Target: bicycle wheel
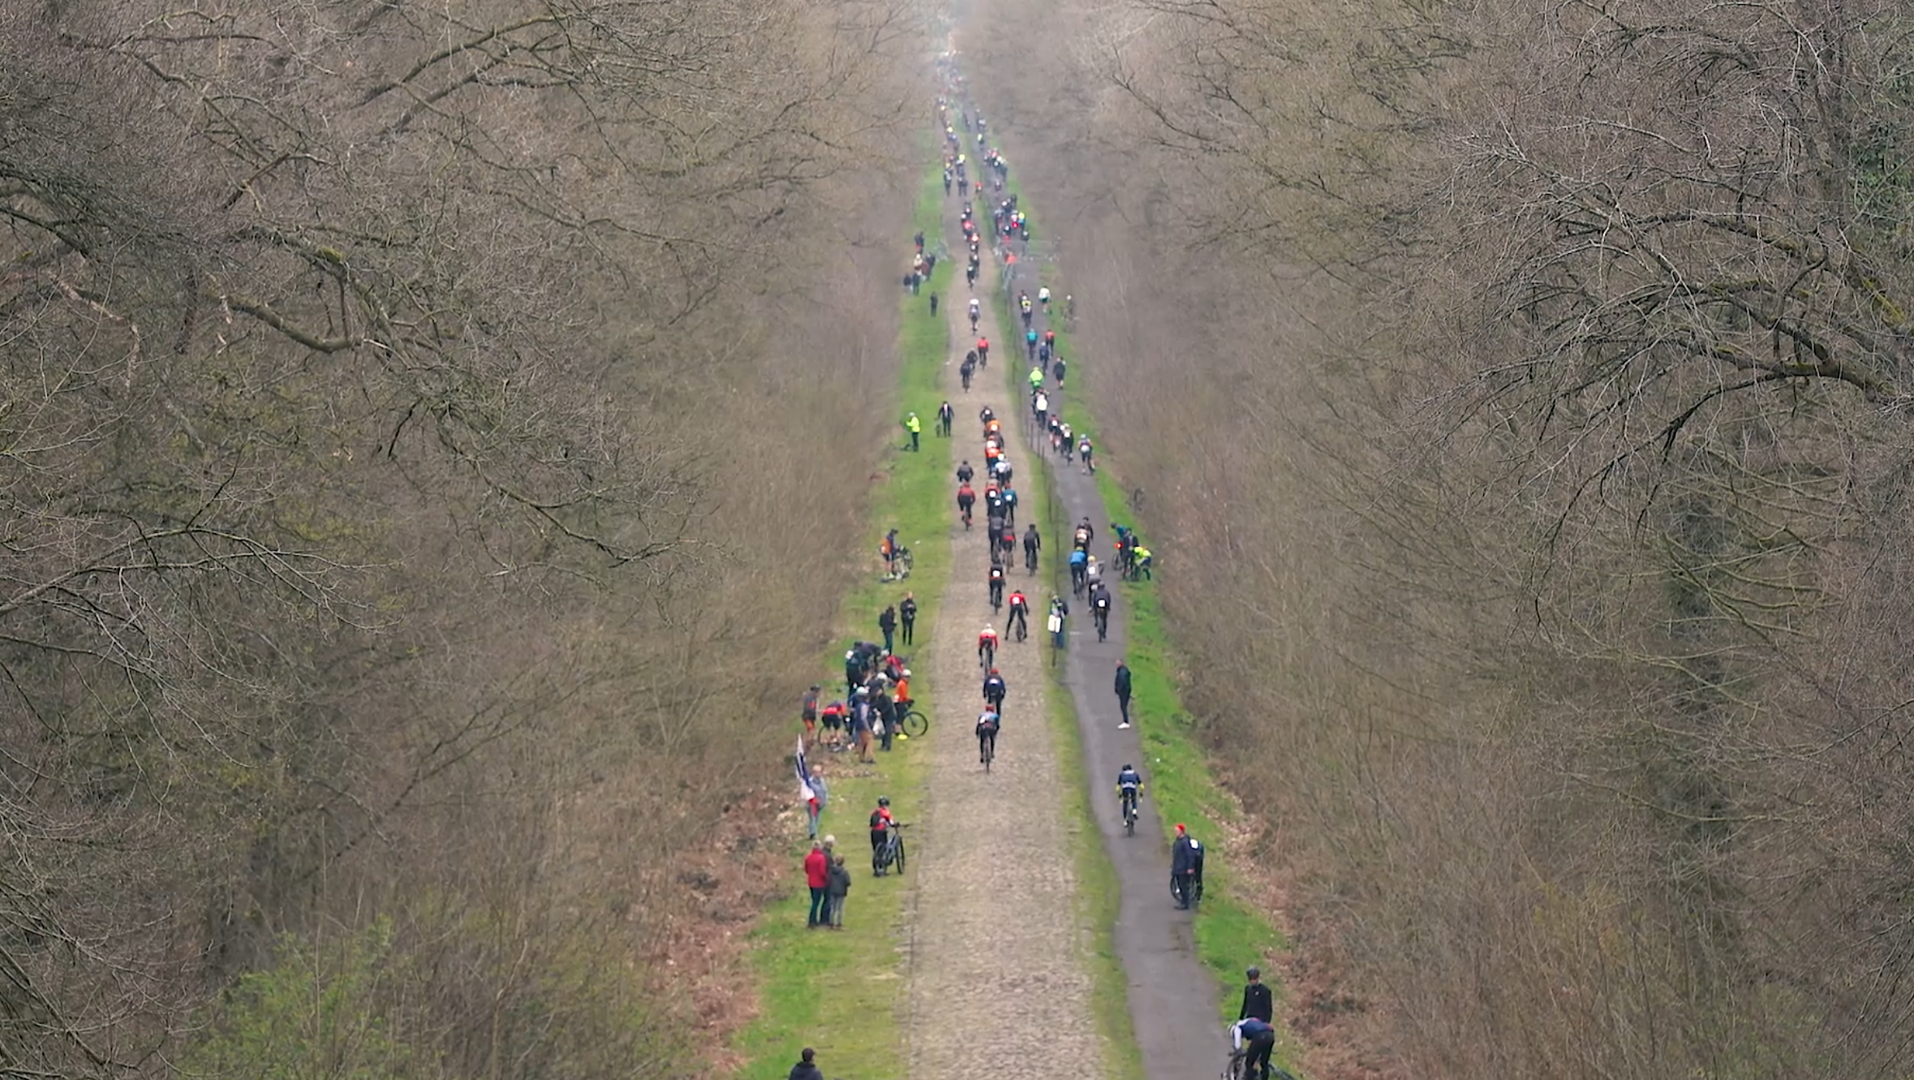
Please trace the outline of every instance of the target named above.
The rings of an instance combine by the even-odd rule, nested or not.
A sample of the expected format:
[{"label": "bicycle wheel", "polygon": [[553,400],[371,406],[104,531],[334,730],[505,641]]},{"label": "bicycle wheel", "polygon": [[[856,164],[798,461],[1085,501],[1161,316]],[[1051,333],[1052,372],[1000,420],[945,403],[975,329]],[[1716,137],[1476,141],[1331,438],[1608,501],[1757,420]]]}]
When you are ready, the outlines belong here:
[{"label": "bicycle wheel", "polygon": [[906,864],[906,851],[904,841],[899,837],[894,840],[894,860],[897,873],[901,875],[905,872]]},{"label": "bicycle wheel", "polygon": [[906,713],[900,724],[904,734],[913,738],[922,737],[928,730],[928,718],[922,711],[912,710]]}]

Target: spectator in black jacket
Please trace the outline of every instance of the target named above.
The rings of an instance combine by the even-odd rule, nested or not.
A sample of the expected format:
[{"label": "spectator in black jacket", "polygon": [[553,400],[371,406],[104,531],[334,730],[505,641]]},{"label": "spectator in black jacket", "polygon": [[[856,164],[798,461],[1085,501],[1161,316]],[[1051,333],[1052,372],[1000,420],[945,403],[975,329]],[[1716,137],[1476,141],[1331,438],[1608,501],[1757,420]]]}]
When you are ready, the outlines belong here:
[{"label": "spectator in black jacket", "polygon": [[1268,987],[1260,982],[1260,970],[1256,967],[1250,967],[1247,971],[1247,983],[1245,987],[1239,1019],[1254,1017],[1267,1023],[1273,1023],[1273,1002],[1271,992]]},{"label": "spectator in black jacket", "polygon": [[801,1051],[801,1060],[790,1071],[788,1080],[825,1080],[822,1073],[815,1063],[815,1050],[807,1047]]},{"label": "spectator in black jacket", "polygon": [[1119,660],[1116,670],[1114,688],[1119,704],[1121,716],[1120,729],[1127,729],[1131,726],[1130,722],[1129,709],[1132,689],[1131,684],[1131,673],[1125,662]]}]

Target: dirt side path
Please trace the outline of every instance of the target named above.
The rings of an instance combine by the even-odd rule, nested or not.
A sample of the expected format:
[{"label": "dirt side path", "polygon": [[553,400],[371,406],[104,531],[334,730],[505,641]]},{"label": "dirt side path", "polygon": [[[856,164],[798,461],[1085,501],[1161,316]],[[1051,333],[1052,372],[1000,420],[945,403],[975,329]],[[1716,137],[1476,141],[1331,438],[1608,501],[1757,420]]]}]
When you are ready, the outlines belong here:
[{"label": "dirt side path", "polygon": [[[931,767],[909,872],[916,875],[908,1017],[911,1080],[1046,1080],[1059,1075],[1094,1076],[1102,1070],[1074,878],[1063,828],[1072,828],[1061,796],[1068,782],[1045,714],[1049,692],[1039,632],[1020,645],[1006,638],[997,663],[1010,688],[996,762],[987,776],[979,763],[971,723],[981,699],[982,678],[973,646],[984,623],[1004,629],[987,604],[988,557],[980,499],[974,530],[966,533],[956,518],[952,479],[953,576],[926,652],[912,659],[949,695],[931,740]],[[983,329],[992,342],[993,361],[965,394],[957,370],[971,336],[960,264],[942,310],[949,312],[955,355],[946,360],[945,393],[957,408],[952,439],[926,438],[926,452],[947,451],[953,473],[961,457],[981,466],[982,448],[978,409],[986,402],[1008,421],[1016,418],[1018,402],[1006,388],[1005,363],[994,358],[1001,335],[987,306]],[[947,200],[943,238],[954,259],[962,259],[958,197]],[[987,297],[996,280],[987,256],[977,295]],[[1027,470],[1036,464],[1027,453],[1013,457],[1013,466]],[[1009,583],[1027,580],[1016,569]]]}]

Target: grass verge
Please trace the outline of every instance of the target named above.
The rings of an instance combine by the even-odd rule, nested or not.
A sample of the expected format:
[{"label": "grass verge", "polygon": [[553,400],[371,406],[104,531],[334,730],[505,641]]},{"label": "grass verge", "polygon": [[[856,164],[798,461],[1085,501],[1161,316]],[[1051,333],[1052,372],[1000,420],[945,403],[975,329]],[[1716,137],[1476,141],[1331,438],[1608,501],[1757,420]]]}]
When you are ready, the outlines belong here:
[{"label": "grass verge", "polygon": [[[1174,674],[1181,668],[1152,583],[1119,583],[1118,594],[1125,607],[1128,641],[1125,654],[1133,677],[1132,713],[1148,721],[1139,725],[1152,799],[1166,831],[1174,822],[1185,822],[1199,839],[1223,836],[1241,818],[1235,801],[1215,780],[1189,714],[1182,706]],[[1234,1020],[1242,969],[1288,947],[1272,921],[1241,896],[1226,852],[1214,850],[1206,868],[1206,896],[1195,920],[1195,938],[1199,959],[1215,973],[1225,990],[1217,1008],[1224,1019]],[[1089,434],[1100,448],[1104,445],[1087,402],[1091,372],[1077,351],[1068,320],[1055,320],[1058,354],[1067,360],[1071,423],[1077,434]],[[1019,288],[1034,296],[1040,286],[1049,285],[1056,306],[1068,295],[1055,266],[1039,260],[1020,261],[1016,288],[1007,291],[1000,287],[996,298],[1002,326],[1021,326],[1013,295]],[[1136,521],[1124,493],[1121,463],[1099,453],[1097,482],[1106,521]],[[1015,194],[1035,237],[1043,237],[1040,220],[1017,183],[1007,182],[1007,194]],[[1284,988],[1271,980],[1272,988],[1280,998]],[[1022,340],[1007,343],[1014,351]],[[1055,521],[1052,529],[1068,527]]]},{"label": "grass verge", "polygon": [[[903,952],[913,877],[871,877],[864,821],[879,795],[889,795],[906,821],[920,804],[929,761],[921,747],[905,741],[871,767],[856,766],[848,755],[818,754],[830,793],[820,827],[837,837],[853,877],[842,933],[807,930],[804,924],[809,902],[801,871],[802,855],[810,849],[800,824],[792,836],[790,894],[763,912],[751,934],[759,993],[759,1015],[733,1040],[746,1080],[783,1080],[802,1046],[815,1047],[827,1076],[905,1076],[907,1064],[901,1017]],[[941,586],[948,580],[951,554],[943,529],[947,516],[943,442],[934,434],[942,368],[948,353],[946,322],[928,311],[929,293],[947,291],[954,267],[943,258],[921,295],[903,293],[896,426],[884,460],[885,476],[873,491],[864,548],[869,572],[844,598],[835,619],[843,641],[823,667],[819,685],[842,690],[841,655],[853,639],[879,640],[877,613],[923,582],[917,626],[923,635],[936,625]],[[881,582],[876,546],[891,526],[914,554],[914,574],[905,582]],[[928,178],[914,211],[913,227],[932,237],[939,232],[942,194],[939,177]],[[918,675],[912,679],[913,695],[935,724],[940,723],[937,688]],[[921,452],[911,453],[901,421],[913,409],[922,422]],[[906,237],[898,248],[901,268],[909,250]]]}]

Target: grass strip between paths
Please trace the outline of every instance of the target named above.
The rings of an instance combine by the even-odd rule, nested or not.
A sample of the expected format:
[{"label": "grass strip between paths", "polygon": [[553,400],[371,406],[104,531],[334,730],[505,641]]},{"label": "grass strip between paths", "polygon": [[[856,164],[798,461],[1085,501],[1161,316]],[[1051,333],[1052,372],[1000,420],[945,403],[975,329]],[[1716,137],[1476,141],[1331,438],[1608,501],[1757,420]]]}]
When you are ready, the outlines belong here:
[{"label": "grass strip between paths", "polygon": [[[842,932],[810,931],[804,925],[809,900],[800,864],[809,847],[799,819],[788,839],[791,851],[788,895],[764,911],[752,933],[760,1013],[734,1040],[745,1080],[783,1080],[803,1046],[815,1047],[825,1075],[849,1078],[906,1076],[907,1051],[902,1024],[904,963],[910,928],[911,876],[871,877],[865,819],[880,795],[890,796],[901,820],[910,821],[921,803],[928,765],[927,748],[905,740],[871,767],[856,766],[850,754],[817,754],[830,793],[820,828],[835,836],[853,876]],[[931,282],[919,295],[903,294],[896,424],[884,463],[888,476],[874,489],[862,551],[870,573],[843,600],[835,621],[842,639],[818,678],[828,701],[843,694],[841,657],[853,640],[882,640],[875,620],[884,607],[917,590],[919,635],[933,629],[952,560],[945,529],[950,511],[943,444],[934,433],[949,335],[944,318],[929,313],[930,292],[946,292],[957,268],[941,255]],[[883,534],[893,526],[914,554],[914,572],[905,582],[880,582],[876,552]],[[929,239],[939,234],[942,189],[935,174],[923,186],[912,225]],[[955,720],[938,709],[938,688],[914,673],[912,694],[935,726]],[[901,420],[914,410],[923,424],[922,451],[911,454]],[[792,726],[783,737],[795,746],[798,687],[792,688]],[[900,277],[910,251],[907,235],[896,246]],[[900,643],[897,652],[908,658],[913,649]]]},{"label": "grass strip between paths", "polygon": [[[1182,706],[1174,675],[1181,665],[1151,583],[1118,583],[1118,594],[1125,607],[1127,638],[1125,651],[1133,682],[1132,712],[1138,719],[1150,793],[1167,834],[1171,822],[1184,822],[1206,842],[1225,833],[1220,824],[1240,821],[1238,803],[1216,782],[1194,728],[1194,717]],[[1217,1007],[1222,1018],[1234,1021],[1244,967],[1288,948],[1282,934],[1268,917],[1244,900],[1236,888],[1228,853],[1213,845],[1205,870],[1205,896],[1194,923],[1199,960],[1215,972],[1225,992]],[[1073,343],[1070,319],[1056,319],[1057,351],[1068,362],[1069,419],[1077,436],[1089,434],[1098,447],[1096,480],[1107,521],[1137,521],[1125,497],[1121,463],[1108,457],[1087,403],[1091,372]],[[1057,267],[1040,258],[1019,260],[1018,286],[1033,296],[1042,285],[1051,287],[1053,308],[1060,309],[1068,293]],[[1006,181],[1006,195],[1014,195],[1040,245],[1045,235],[1027,197],[1015,181]],[[1000,288],[996,299],[1008,326],[1021,325],[1013,293]],[[1007,354],[1020,360],[1019,341],[1007,343]],[[1283,996],[1285,987],[1266,977],[1277,997]],[[979,209],[979,217],[988,219],[987,206]]]}]

